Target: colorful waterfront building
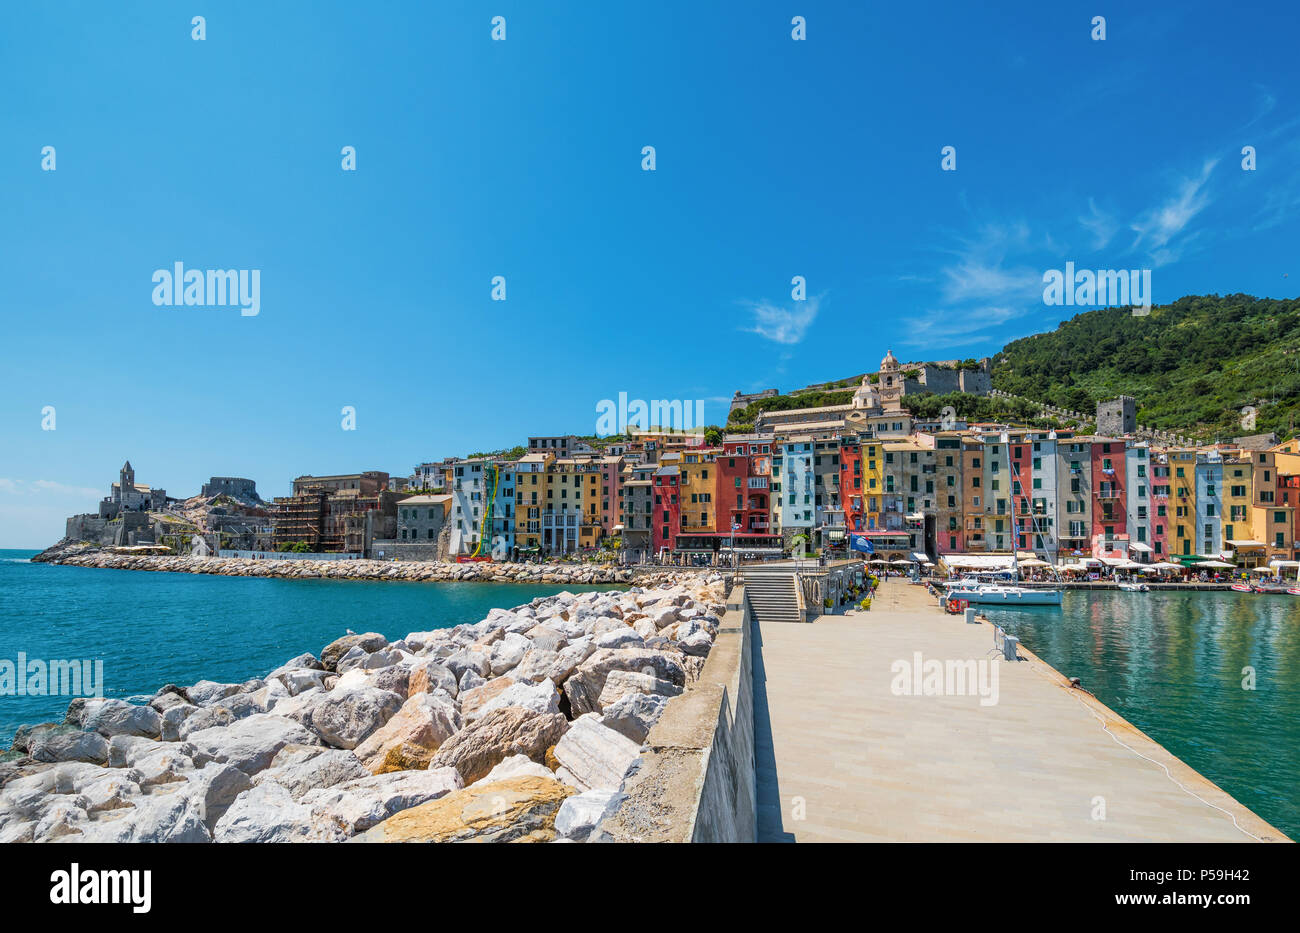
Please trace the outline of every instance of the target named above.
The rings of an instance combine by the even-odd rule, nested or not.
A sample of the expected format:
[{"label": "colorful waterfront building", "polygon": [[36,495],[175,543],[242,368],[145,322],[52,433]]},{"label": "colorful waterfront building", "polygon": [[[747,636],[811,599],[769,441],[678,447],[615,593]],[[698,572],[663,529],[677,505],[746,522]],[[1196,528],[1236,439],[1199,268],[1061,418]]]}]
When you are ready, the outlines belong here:
[{"label": "colorful waterfront building", "polygon": [[869,530],[882,528],[882,501],[884,485],[884,453],[883,444],[875,438],[859,435],[860,456],[863,463],[863,485],[864,497],[862,505],[864,529]]},{"label": "colorful waterfront building", "polygon": [[1057,562],[1060,550],[1059,531],[1058,485],[1059,471],[1058,454],[1059,440],[1055,431],[1033,433],[1028,438],[1031,472],[1029,478],[1033,541],[1033,548],[1053,562]]},{"label": "colorful waterfront building", "polygon": [[1059,518],[1058,541],[1060,553],[1064,556],[1080,557],[1091,553],[1092,531],[1092,466],[1091,441],[1075,436],[1058,444],[1057,465],[1058,514]]},{"label": "colorful waterfront building", "polygon": [[717,492],[718,532],[749,534],[771,534],[771,439],[737,436],[724,439],[723,452],[716,460],[718,472]]},{"label": "colorful waterfront building", "polygon": [[679,469],[679,485],[681,501],[679,531],[697,534],[709,534],[718,532],[717,511],[718,472],[715,464],[718,448],[695,448],[682,451]]},{"label": "colorful waterfront building", "polygon": [[633,564],[641,563],[655,554],[652,527],[654,523],[654,475],[658,467],[654,463],[626,465],[622,488],[623,517],[621,531],[622,539],[621,558],[624,563]]},{"label": "colorful waterfront building", "polygon": [[984,507],[985,493],[983,482],[983,442],[978,438],[967,436],[961,439],[961,471],[963,544],[966,553],[978,553],[987,550]]},{"label": "colorful waterfront building", "polygon": [[1092,474],[1094,479],[1092,509],[1092,557],[1097,558],[1128,559],[1130,537],[1127,531],[1125,441],[1113,438],[1095,437],[1091,439]]},{"label": "colorful waterfront building", "polygon": [[1151,454],[1151,464],[1152,484],[1151,488],[1153,556],[1157,562],[1167,561],[1171,555],[1168,532],[1170,521],[1169,505],[1171,478],[1167,452],[1153,450]]},{"label": "colorful waterfront building", "polygon": [[851,532],[865,530],[864,509],[864,478],[862,470],[861,442],[858,435],[853,434],[840,437],[839,485],[846,529]]},{"label": "colorful waterfront building", "polygon": [[813,440],[814,505],[815,511],[814,526],[819,532],[821,547],[845,548],[847,544],[846,531],[846,521],[840,482],[840,440],[837,436]]},{"label": "colorful waterfront building", "polygon": [[961,435],[954,431],[941,431],[930,435],[919,435],[918,440],[925,446],[933,445],[934,483],[933,505],[934,509],[934,544],[937,554],[956,553],[962,551],[963,529]]},{"label": "colorful waterfront building", "polygon": [[[1263,554],[1263,542],[1253,542],[1253,460],[1249,451],[1228,450],[1223,461],[1222,520],[1223,550],[1234,552],[1234,560],[1241,560],[1245,566],[1249,566],[1244,560],[1246,554],[1256,550],[1256,557]],[[1241,546],[1240,541],[1252,542]]]},{"label": "colorful waterfront building", "polygon": [[1016,545],[1011,531],[1014,523],[1011,499],[1011,465],[1009,445],[1009,435],[1005,432],[983,433],[983,477],[986,550],[996,552],[1008,552]]},{"label": "colorful waterfront building", "polygon": [[784,547],[791,547],[795,536],[803,536],[806,548],[810,553],[813,547],[812,536],[815,520],[813,452],[813,437],[801,435],[774,443],[772,467],[772,515]]},{"label": "colorful waterfront building", "polygon": [[1222,531],[1223,509],[1222,501],[1223,491],[1223,456],[1216,448],[1197,452],[1195,469],[1196,491],[1194,532],[1199,543],[1198,555],[1222,558],[1224,550]]},{"label": "colorful waterfront building", "polygon": [[1294,505],[1283,505],[1279,500],[1275,459],[1277,455],[1270,451],[1249,451],[1253,466],[1252,538],[1264,543],[1266,561],[1281,560],[1291,560],[1294,553],[1294,539],[1292,535]]},{"label": "colorful waterfront building", "polygon": [[656,556],[675,549],[678,530],[680,526],[680,472],[674,455],[664,455],[663,459],[669,461],[657,467],[653,475],[653,502],[652,549]]},{"label": "colorful waterfront building", "polygon": [[1155,559],[1154,506],[1151,453],[1149,443],[1142,441],[1127,441],[1125,449],[1126,507],[1126,522],[1130,539],[1129,558],[1141,563],[1150,563]]},{"label": "colorful waterfront building", "polygon": [[1196,554],[1195,538],[1196,494],[1195,472],[1196,450],[1187,448],[1171,448],[1166,452],[1170,474],[1169,507],[1171,511],[1168,539],[1170,557],[1183,557]]},{"label": "colorful waterfront building", "polygon": [[552,453],[533,453],[522,457],[514,463],[515,530],[514,545],[522,556],[540,550],[542,545],[542,511],[545,507],[547,468],[554,458]]}]

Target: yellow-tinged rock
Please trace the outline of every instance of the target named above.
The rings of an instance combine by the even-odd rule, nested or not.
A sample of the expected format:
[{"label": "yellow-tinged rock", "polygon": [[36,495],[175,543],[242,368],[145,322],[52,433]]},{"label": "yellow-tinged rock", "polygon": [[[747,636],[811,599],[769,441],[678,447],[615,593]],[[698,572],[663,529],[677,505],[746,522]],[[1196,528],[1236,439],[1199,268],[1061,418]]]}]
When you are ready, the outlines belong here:
[{"label": "yellow-tinged rock", "polygon": [[405,742],[398,746],[389,748],[381,760],[372,764],[371,769],[374,775],[407,770],[426,770],[437,749]]},{"label": "yellow-tinged rock", "polygon": [[555,815],[564,800],[577,791],[557,780],[527,775],[476,786],[452,793],[438,800],[402,811],[354,838],[355,842],[549,842],[555,838],[554,823]]}]

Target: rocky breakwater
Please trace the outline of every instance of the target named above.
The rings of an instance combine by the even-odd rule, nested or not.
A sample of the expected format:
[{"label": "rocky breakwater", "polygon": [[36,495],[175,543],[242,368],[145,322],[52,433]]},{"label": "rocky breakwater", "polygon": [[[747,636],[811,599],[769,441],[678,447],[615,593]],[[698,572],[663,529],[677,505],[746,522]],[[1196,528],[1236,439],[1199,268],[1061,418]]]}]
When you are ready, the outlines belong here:
[{"label": "rocky breakwater", "polygon": [[115,699],[76,699],[62,722],[21,727],[0,762],[0,841],[158,842],[457,841],[581,841],[619,803],[624,780],[635,771],[644,740],[671,698],[692,689],[714,640],[725,606],[721,578],[715,575],[672,586],[549,596],[509,610],[498,609],[476,624],[410,634],[391,644],[379,633],[349,634],[325,647],[318,658],[306,653],[259,678],[242,683],[200,682],[187,687],[167,684],[143,706]]},{"label": "rocky breakwater", "polygon": [[415,582],[480,582],[550,584],[626,584],[653,585],[679,582],[700,577],[704,570],[639,568],[582,564],[536,564],[484,562],[457,563],[422,561],[252,559],[229,557],[201,557],[121,553],[89,545],[61,543],[32,558],[37,562],[96,568],[208,574],[218,575],[343,580],[381,580]]}]

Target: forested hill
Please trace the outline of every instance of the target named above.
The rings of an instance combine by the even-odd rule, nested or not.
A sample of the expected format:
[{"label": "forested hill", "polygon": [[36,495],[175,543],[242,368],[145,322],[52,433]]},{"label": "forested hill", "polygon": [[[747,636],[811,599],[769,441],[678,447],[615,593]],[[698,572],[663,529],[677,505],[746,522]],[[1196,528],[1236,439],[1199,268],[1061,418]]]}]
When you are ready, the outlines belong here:
[{"label": "forested hill", "polygon": [[[1239,295],[1187,296],[1167,306],[1153,307],[1149,315],[1135,317],[1128,308],[1086,311],[1059,325],[1057,330],[1012,341],[994,360],[993,387],[1018,395],[1070,409],[1091,411],[1097,401],[1128,393],[1139,401],[1139,423],[1208,439],[1274,431],[1286,438],[1300,422],[1300,299],[1278,300]],[[1241,410],[1249,405],[1257,410],[1255,429],[1243,431]]]}]

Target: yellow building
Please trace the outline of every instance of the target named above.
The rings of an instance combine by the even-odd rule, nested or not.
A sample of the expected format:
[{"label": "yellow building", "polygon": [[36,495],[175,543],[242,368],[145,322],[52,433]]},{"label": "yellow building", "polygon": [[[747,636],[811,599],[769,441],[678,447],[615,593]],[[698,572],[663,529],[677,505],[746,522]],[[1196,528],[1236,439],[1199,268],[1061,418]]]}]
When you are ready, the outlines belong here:
[{"label": "yellow building", "polygon": [[710,448],[706,450],[685,450],[681,451],[679,488],[680,502],[680,531],[688,533],[713,533],[718,531],[717,518],[718,503],[714,502],[717,474],[716,459],[719,449]]},{"label": "yellow building", "polygon": [[1237,540],[1251,540],[1254,534],[1252,512],[1253,503],[1252,460],[1249,452],[1230,452],[1223,460],[1223,488],[1221,498],[1222,504],[1223,550],[1237,550],[1232,541]]},{"label": "yellow building", "polygon": [[1168,526],[1167,538],[1169,555],[1173,557],[1198,554],[1196,523],[1196,450],[1192,448],[1170,448],[1167,453],[1169,471]]},{"label": "yellow building", "polygon": [[546,477],[549,464],[554,460],[554,454],[536,453],[521,457],[515,464],[515,522],[514,535],[515,545],[522,550],[541,547],[542,511],[545,507]]},{"label": "yellow building", "polygon": [[861,453],[863,488],[862,509],[864,517],[864,527],[879,529],[883,527],[881,521],[883,486],[883,447],[879,441],[864,439],[861,443]]},{"label": "yellow building", "polygon": [[1252,502],[1252,537],[1264,544],[1266,561],[1292,559],[1295,504],[1283,502],[1278,490],[1276,454],[1270,451],[1242,451],[1243,456],[1250,456],[1253,467]]}]

